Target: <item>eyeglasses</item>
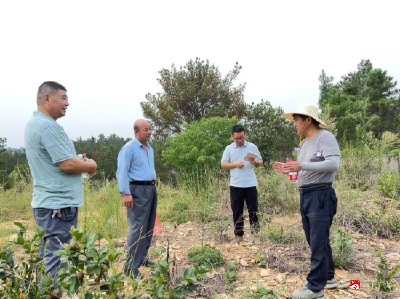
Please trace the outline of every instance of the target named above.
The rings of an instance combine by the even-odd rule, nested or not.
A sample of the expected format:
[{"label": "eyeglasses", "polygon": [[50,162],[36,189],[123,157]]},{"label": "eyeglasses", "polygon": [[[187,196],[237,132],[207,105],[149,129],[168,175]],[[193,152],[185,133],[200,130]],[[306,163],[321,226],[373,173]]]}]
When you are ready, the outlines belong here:
[{"label": "eyeglasses", "polygon": [[241,141],[245,139],[245,137],[235,137],[237,138],[233,138],[233,140],[237,141]]}]

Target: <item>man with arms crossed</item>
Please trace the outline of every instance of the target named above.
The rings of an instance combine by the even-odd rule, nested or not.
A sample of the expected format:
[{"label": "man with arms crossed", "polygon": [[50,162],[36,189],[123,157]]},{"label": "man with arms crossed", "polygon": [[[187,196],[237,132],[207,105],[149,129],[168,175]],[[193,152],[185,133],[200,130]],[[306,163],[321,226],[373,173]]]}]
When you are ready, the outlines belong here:
[{"label": "man with arms crossed", "polygon": [[[63,249],[62,243],[69,243],[71,239],[70,231],[72,226],[77,227],[78,210],[83,204],[83,188],[82,173],[94,174],[97,168],[96,162],[84,156],[84,162],[77,158],[73,143],[68,137],[64,130],[56,121],[65,115],[69,104],[65,87],[53,81],[43,82],[39,89],[37,95],[37,109],[27,124],[25,130],[25,144],[26,154],[33,179],[33,192],[32,207],[37,225],[47,232],[42,240],[47,246],[45,253],[45,268],[54,280],[58,278],[57,269],[66,265],[60,263],[60,256],[54,255],[56,251]],[[43,256],[45,248],[41,247],[39,253]]]},{"label": "man with arms crossed", "polygon": [[127,241],[128,245],[128,253],[124,271],[127,276],[133,276],[139,279],[142,277],[138,270],[141,265],[149,266],[150,262],[147,259],[148,250],[152,239],[156,216],[157,199],[156,186],[156,173],[154,163],[154,153],[152,148],[148,142],[151,138],[152,132],[150,124],[146,120],[139,119],[134,124],[135,139],[123,146],[118,157],[118,163],[117,178],[120,192],[122,193],[124,200],[124,204],[127,208],[127,217],[130,230]]},{"label": "man with arms crossed", "polygon": [[274,167],[276,171],[286,174],[290,172],[299,172],[298,183],[300,194],[300,209],[303,226],[308,243],[311,248],[311,269],[308,275],[306,286],[301,290],[292,294],[292,298],[313,299],[324,298],[323,288],[334,288],[338,286],[334,278],[334,265],[329,237],[330,227],[337,210],[337,199],[335,191],[332,186],[340,161],[340,151],[337,141],[333,134],[326,130],[327,126],[318,116],[318,107],[307,105],[298,108],[296,112],[286,114],[282,116],[293,122],[299,134],[307,139],[301,143],[298,161],[289,161],[285,163],[275,162]]},{"label": "man with arms crossed", "polygon": [[[254,166],[259,166],[263,164],[262,158],[258,149],[257,146],[245,140],[246,136],[244,127],[240,125],[235,125],[232,129],[232,133],[231,137],[234,141],[231,145],[227,146],[223,154],[221,162],[221,167],[225,169],[230,169],[231,178],[230,185],[231,206],[233,214],[233,218],[235,230],[235,242],[240,243],[243,239],[244,232],[243,209],[245,200],[249,212],[249,216],[251,231],[253,233],[259,231],[258,214],[258,202],[257,181],[254,170]],[[244,160],[248,153],[252,153],[257,155],[257,159],[251,158],[247,161]]]}]

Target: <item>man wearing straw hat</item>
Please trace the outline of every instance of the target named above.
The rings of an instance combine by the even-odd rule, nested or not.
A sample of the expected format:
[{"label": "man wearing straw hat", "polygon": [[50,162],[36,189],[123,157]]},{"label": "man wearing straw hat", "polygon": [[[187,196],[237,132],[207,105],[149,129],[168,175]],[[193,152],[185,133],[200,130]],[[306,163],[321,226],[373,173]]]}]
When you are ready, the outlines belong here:
[{"label": "man wearing straw hat", "polygon": [[[315,299],[324,298],[323,288],[334,288],[338,286],[334,278],[334,265],[329,238],[330,227],[337,208],[337,199],[335,191],[332,186],[340,161],[340,150],[335,136],[326,130],[327,126],[318,116],[318,108],[311,105],[299,106],[296,112],[284,114],[283,117],[293,122],[295,127],[300,135],[300,150],[297,162],[287,159],[287,163],[275,162],[274,167],[276,171],[281,173],[298,172],[298,183],[300,194],[300,209],[303,227],[309,245],[311,249],[311,269],[307,278],[307,283],[303,289],[292,294],[292,298]],[[302,135],[307,138],[302,142]]]}]

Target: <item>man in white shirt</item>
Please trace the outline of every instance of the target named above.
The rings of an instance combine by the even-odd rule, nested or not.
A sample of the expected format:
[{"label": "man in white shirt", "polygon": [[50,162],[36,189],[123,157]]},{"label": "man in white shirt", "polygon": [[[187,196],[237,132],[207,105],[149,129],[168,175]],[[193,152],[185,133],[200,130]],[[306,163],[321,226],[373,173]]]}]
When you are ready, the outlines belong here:
[{"label": "man in white shirt", "polygon": [[[258,202],[257,181],[254,170],[254,167],[259,166],[263,164],[262,158],[256,145],[245,140],[246,136],[244,127],[240,125],[235,125],[232,129],[232,134],[231,136],[234,141],[231,145],[227,146],[223,154],[221,162],[221,167],[225,169],[230,169],[231,178],[230,185],[231,206],[232,210],[235,229],[235,241],[239,243],[243,240],[244,231],[243,210],[245,200],[249,213],[249,218],[252,233],[259,232],[259,226],[257,214],[258,212]],[[247,161],[245,161],[245,156],[249,153],[257,154],[257,158],[251,158]]]}]

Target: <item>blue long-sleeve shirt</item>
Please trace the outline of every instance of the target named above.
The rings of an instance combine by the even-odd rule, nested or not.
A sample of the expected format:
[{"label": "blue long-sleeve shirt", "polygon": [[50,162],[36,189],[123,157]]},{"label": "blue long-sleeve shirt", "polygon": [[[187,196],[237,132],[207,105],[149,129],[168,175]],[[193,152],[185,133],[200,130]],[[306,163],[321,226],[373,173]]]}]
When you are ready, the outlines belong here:
[{"label": "blue long-sleeve shirt", "polygon": [[136,138],[123,146],[119,153],[118,160],[117,179],[119,187],[120,192],[124,194],[131,194],[129,187],[129,182],[134,180],[141,181],[149,181],[156,180],[156,173],[154,163],[154,152],[152,148],[148,142],[147,147],[148,153],[146,153],[146,150],[140,142]]}]

